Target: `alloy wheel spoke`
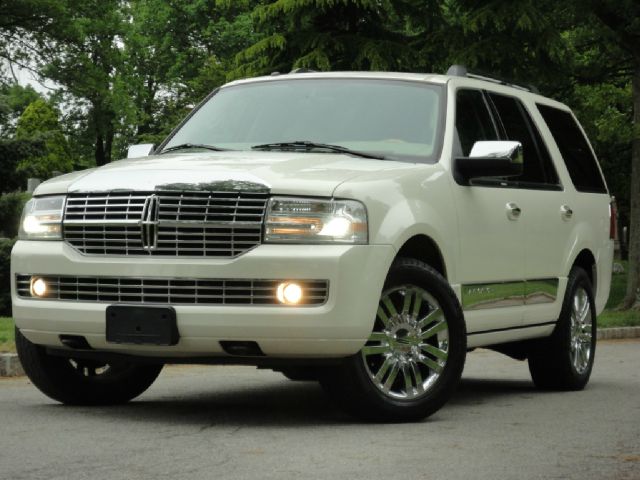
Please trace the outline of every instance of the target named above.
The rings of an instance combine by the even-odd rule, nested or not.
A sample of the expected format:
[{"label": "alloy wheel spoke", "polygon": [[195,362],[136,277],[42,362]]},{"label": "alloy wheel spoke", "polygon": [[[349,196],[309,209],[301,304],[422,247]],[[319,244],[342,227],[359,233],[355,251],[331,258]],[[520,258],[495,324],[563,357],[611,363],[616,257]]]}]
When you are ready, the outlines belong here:
[{"label": "alloy wheel spoke", "polygon": [[377,373],[375,374],[374,379],[375,382],[380,383],[389,369],[393,364],[394,362],[395,361],[390,358],[392,357],[387,357],[384,361]]},{"label": "alloy wheel spoke", "polygon": [[382,332],[372,332],[368,340],[371,341],[377,341],[384,342],[388,341],[388,337],[386,333]]},{"label": "alloy wheel spoke", "polygon": [[437,320],[443,320],[443,312],[438,308],[436,308],[431,311],[424,317],[418,322],[418,327],[421,329],[425,327],[431,323]]},{"label": "alloy wheel spoke", "polygon": [[414,389],[413,380],[407,367],[403,366],[402,368],[404,380],[406,394],[410,397],[414,396]]},{"label": "alloy wheel spoke", "polygon": [[412,318],[417,319],[419,315],[421,307],[422,307],[422,296],[419,291],[414,291],[414,301],[412,311]]},{"label": "alloy wheel spoke", "polygon": [[411,374],[415,380],[415,387],[417,391],[417,393],[422,393],[424,390],[422,375],[418,366],[416,363],[412,362],[410,365]]},{"label": "alloy wheel spoke", "polygon": [[408,315],[411,305],[412,299],[415,294],[413,290],[406,289],[405,292],[402,310],[401,313],[404,315]]},{"label": "alloy wheel spoke", "polygon": [[377,318],[382,322],[385,327],[386,328],[390,328],[391,324],[391,323],[386,313],[382,307],[383,306],[379,306],[377,312]]},{"label": "alloy wheel spoke", "polygon": [[362,352],[365,356],[382,354],[387,352],[391,350],[389,345],[367,345],[362,348]]},{"label": "alloy wheel spoke", "polygon": [[390,391],[400,370],[400,368],[397,362],[393,362],[392,366],[390,367],[390,371],[388,376],[387,377],[383,386],[383,391],[388,392]]},{"label": "alloy wheel spoke", "polygon": [[399,314],[398,313],[394,305],[389,296],[385,296],[382,303],[383,303],[386,308],[387,312],[389,312],[389,317],[395,317]]},{"label": "alloy wheel spoke", "polygon": [[447,360],[448,356],[447,352],[436,347],[430,344],[428,344],[422,343],[424,344],[420,344],[420,348],[427,353],[428,353],[439,359],[443,360]]},{"label": "alloy wheel spoke", "polygon": [[421,340],[425,340],[432,337],[438,333],[446,329],[447,329],[447,323],[443,320],[441,320],[433,326],[420,334],[420,338]]},{"label": "alloy wheel spoke", "polygon": [[419,356],[419,361],[425,365],[431,370],[437,373],[441,373],[443,369],[443,367],[439,364],[431,359],[425,356]]}]

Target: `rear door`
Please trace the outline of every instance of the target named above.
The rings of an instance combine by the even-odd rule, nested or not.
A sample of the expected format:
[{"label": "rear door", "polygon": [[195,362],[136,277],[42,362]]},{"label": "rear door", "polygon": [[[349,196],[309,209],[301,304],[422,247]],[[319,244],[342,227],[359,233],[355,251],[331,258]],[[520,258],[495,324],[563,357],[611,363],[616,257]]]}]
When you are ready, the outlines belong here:
[{"label": "rear door", "polygon": [[556,320],[559,313],[561,300],[558,296],[560,278],[567,252],[567,244],[572,230],[571,217],[568,213],[571,207],[568,194],[560,183],[559,177],[547,147],[526,105],[519,98],[491,92],[488,96],[499,120],[499,130],[502,138],[522,142],[525,157],[524,170],[520,176],[507,179],[507,183],[513,188],[518,189],[521,212],[521,219],[525,232],[524,245],[524,301],[525,305],[524,324],[528,325],[551,324]]}]

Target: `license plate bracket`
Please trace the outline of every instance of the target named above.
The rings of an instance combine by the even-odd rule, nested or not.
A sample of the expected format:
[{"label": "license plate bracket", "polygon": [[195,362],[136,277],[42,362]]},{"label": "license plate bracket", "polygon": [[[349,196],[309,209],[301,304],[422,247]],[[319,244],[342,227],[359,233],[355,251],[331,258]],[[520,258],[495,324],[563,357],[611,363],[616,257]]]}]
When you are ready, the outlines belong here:
[{"label": "license plate bracket", "polygon": [[108,343],[126,344],[167,346],[176,345],[180,338],[177,326],[176,313],[173,307],[159,306],[115,305],[109,305],[106,310],[106,339]]}]

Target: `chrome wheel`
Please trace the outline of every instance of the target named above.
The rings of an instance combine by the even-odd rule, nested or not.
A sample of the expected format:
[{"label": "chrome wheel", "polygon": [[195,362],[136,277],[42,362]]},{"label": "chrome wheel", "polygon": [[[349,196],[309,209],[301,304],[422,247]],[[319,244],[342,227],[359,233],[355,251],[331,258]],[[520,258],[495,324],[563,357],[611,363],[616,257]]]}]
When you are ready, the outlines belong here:
[{"label": "chrome wheel", "polygon": [[379,304],[373,331],[360,353],[371,382],[384,394],[395,399],[415,399],[424,396],[438,379],[446,364],[449,351],[449,326],[440,305],[426,290],[412,285],[404,285],[384,291]]},{"label": "chrome wheel", "polygon": [[583,374],[587,369],[591,360],[593,340],[592,337],[592,326],[593,318],[588,295],[584,288],[578,288],[575,292],[572,304],[570,322],[570,356],[572,364],[578,374]]}]

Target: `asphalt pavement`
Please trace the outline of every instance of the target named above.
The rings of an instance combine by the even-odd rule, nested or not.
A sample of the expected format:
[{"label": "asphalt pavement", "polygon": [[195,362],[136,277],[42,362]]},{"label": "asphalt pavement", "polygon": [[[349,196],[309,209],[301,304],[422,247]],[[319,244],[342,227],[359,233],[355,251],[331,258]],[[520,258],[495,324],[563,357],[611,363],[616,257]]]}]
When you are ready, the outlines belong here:
[{"label": "asphalt pavement", "polygon": [[315,383],[290,381],[277,373],[246,367],[175,366],[166,368],[151,389],[129,405],[109,408],[64,407],[41,395],[25,378],[0,380],[0,480],[142,479],[439,479],[595,479],[640,480],[640,340],[600,342],[590,385],[583,392],[559,393],[539,392],[532,386],[526,364],[482,349],[469,354],[461,385],[451,402],[424,422],[412,424],[362,424],[341,413]]}]

